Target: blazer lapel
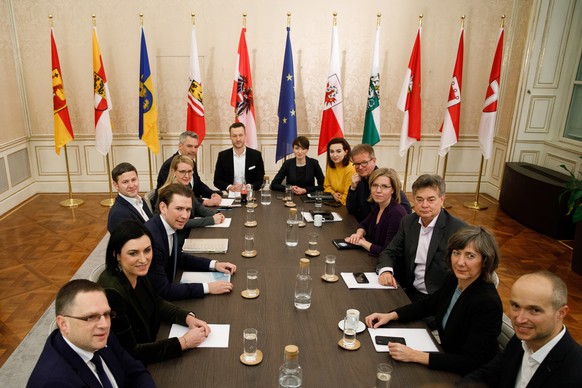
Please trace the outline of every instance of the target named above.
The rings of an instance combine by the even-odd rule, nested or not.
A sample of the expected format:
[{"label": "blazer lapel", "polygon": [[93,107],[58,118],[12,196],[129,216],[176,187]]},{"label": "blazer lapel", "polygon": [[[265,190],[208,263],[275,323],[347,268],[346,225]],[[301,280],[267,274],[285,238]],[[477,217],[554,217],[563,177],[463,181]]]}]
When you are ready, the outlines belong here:
[{"label": "blazer lapel", "polygon": [[441,242],[443,231],[446,226],[446,213],[442,210],[441,210],[434,228],[431,239],[429,247],[427,254],[427,260],[426,267],[429,267],[433,259],[435,254],[438,247]]},{"label": "blazer lapel", "polygon": [[90,369],[88,365],[83,360],[64,340],[61,333],[57,331],[54,338],[54,347],[71,366],[75,371],[79,377],[81,379],[90,387],[102,388],[94,373]]},{"label": "blazer lapel", "polygon": [[528,388],[543,387],[548,385],[546,380],[547,380],[558,366],[568,354],[568,349],[571,338],[567,330],[562,338],[548,354],[532,377],[527,386]]}]

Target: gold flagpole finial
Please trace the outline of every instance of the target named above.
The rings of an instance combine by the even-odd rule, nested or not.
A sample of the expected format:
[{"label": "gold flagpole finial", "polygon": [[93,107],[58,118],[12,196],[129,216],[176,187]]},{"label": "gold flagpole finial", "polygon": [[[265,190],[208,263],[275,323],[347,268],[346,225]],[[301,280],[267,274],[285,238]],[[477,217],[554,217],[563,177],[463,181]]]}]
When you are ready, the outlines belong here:
[{"label": "gold flagpole finial", "polygon": [[287,27],[290,27],[291,21],[291,12],[287,12]]},{"label": "gold flagpole finial", "polygon": [[419,28],[421,28],[422,27],[423,15],[424,14],[420,14],[419,17]]},{"label": "gold flagpole finial", "polygon": [[140,24],[143,28],[143,15],[144,17],[143,13],[141,13],[139,14],[140,20]]},{"label": "gold flagpole finial", "polygon": [[377,27],[380,27],[381,19],[382,14],[381,13],[377,13]]},{"label": "gold flagpole finial", "polygon": [[93,27],[96,27],[96,15],[94,14],[92,14],[92,23]]},{"label": "gold flagpole finial", "polygon": [[49,22],[51,29],[53,26],[53,15],[51,14],[48,15]]},{"label": "gold flagpole finial", "polygon": [[461,18],[461,28],[464,29],[465,15],[462,15]]},{"label": "gold flagpole finial", "polygon": [[195,26],[196,22],[195,24],[195,20],[196,14],[195,13],[191,13],[192,25]]},{"label": "gold flagpole finial", "polygon": [[506,15],[505,17],[504,13],[501,17],[501,28],[504,28],[504,23]]},{"label": "gold flagpole finial", "polygon": [[243,13],[242,16],[243,14],[243,28],[246,28],[246,21],[247,13]]},{"label": "gold flagpole finial", "polygon": [[337,24],[337,12],[333,12],[333,26],[336,26]]}]

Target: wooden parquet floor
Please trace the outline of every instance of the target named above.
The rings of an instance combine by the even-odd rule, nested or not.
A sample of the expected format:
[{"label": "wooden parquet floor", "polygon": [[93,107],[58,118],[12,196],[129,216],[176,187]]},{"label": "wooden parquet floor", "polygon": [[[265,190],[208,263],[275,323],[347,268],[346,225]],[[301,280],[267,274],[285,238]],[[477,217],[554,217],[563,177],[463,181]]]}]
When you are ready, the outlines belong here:
[{"label": "wooden parquet floor", "polygon": [[[68,209],[58,206],[60,201],[68,198],[62,194],[39,194],[6,214],[0,216],[0,367],[5,362],[40,317],[53,301],[57,291],[78,269],[106,233],[107,209],[98,203],[107,196],[103,194],[84,194],[76,196],[86,201],[80,208]],[[463,207],[463,202],[474,200],[474,194],[447,194],[447,202],[453,206],[449,209],[451,213],[471,224],[486,226],[494,231],[502,251],[502,258],[498,274],[500,279],[499,292],[507,310],[511,285],[521,274],[541,269],[546,269],[556,273],[566,281],[569,291],[570,314],[566,319],[566,324],[576,340],[582,344],[582,277],[570,270],[571,250],[567,245],[538,233],[520,224],[501,211],[496,201],[482,195],[479,201],[489,206],[488,210],[476,211]]]}]

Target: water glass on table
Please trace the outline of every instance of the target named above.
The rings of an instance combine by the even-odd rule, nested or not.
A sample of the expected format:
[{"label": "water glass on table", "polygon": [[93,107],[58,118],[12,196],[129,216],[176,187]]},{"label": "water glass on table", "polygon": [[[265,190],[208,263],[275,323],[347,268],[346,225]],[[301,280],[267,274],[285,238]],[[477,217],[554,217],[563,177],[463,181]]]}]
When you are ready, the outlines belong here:
[{"label": "water glass on table", "polygon": [[335,267],[336,257],[333,255],[326,255],[325,258],[325,265],[324,280],[331,281],[335,279]]},{"label": "water glass on table", "polygon": [[248,328],[243,330],[243,350],[244,348],[243,357],[244,361],[248,363],[254,363],[257,359],[257,353],[258,333],[257,329],[253,328]]},{"label": "water glass on table", "polygon": [[392,365],[385,363],[381,363],[377,365],[376,374],[376,383],[375,388],[389,388],[391,383],[391,375],[393,370]]},{"label": "water glass on table", "polygon": [[247,295],[250,297],[254,297],[258,296],[259,291],[258,284],[258,270],[254,269],[251,269],[247,270]]},{"label": "water glass on table", "polygon": [[315,194],[315,208],[322,208],[323,200],[322,195],[323,197],[323,192],[321,191],[316,191]]}]

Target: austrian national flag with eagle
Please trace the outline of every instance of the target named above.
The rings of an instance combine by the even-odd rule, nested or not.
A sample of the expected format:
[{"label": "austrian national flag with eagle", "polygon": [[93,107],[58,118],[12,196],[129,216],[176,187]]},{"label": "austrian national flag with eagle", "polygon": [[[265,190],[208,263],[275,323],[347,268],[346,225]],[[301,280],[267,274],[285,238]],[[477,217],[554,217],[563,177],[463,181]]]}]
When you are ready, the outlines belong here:
[{"label": "austrian national flag with eagle", "polygon": [[253,96],[251,71],[246,40],[246,28],[242,27],[237,54],[237,64],[235,71],[231,99],[231,104],[234,108],[235,112],[235,120],[244,124],[246,129],[246,146],[256,149],[258,145]]},{"label": "austrian national flag with eagle", "polygon": [[421,115],[421,27],[419,27],[409,62],[400,96],[396,106],[404,113],[400,141],[400,156],[403,157],[411,145],[420,140],[422,122]]},{"label": "austrian national flag with eagle", "polygon": [[196,31],[195,26],[192,26],[190,55],[189,70],[189,79],[190,81],[188,93],[187,116],[186,130],[196,132],[199,138],[199,144],[202,144],[205,134],[205,122],[203,100],[202,83],[196,37]]},{"label": "austrian national flag with eagle", "polygon": [[439,153],[441,157],[447,154],[452,146],[458,142],[460,126],[461,98],[463,64],[464,50],[464,29],[461,28],[458,48],[456,60],[451,83],[449,93],[447,107],[443,124],[440,129],[441,135]]},{"label": "austrian national flag with eagle", "polygon": [[343,101],[341,81],[341,70],[339,54],[339,45],[337,33],[337,26],[333,24],[332,31],[332,40],[331,55],[327,81],[321,127],[318,148],[318,155],[325,153],[327,150],[327,144],[332,138],[343,137]]},{"label": "austrian national flag with eagle", "polygon": [[489,86],[488,86],[479,128],[479,141],[483,156],[485,160],[489,159],[492,153],[495,128],[495,124],[500,90],[500,81],[503,45],[504,29],[500,28],[497,46],[493,62],[489,80]]},{"label": "austrian national flag with eagle", "polygon": [[74,139],[74,135],[71,123],[66,100],[60,64],[57,48],[54,36],[54,31],[51,26],[51,48],[52,70],[53,101],[54,123],[55,150],[58,156],[61,148],[69,142]]}]

